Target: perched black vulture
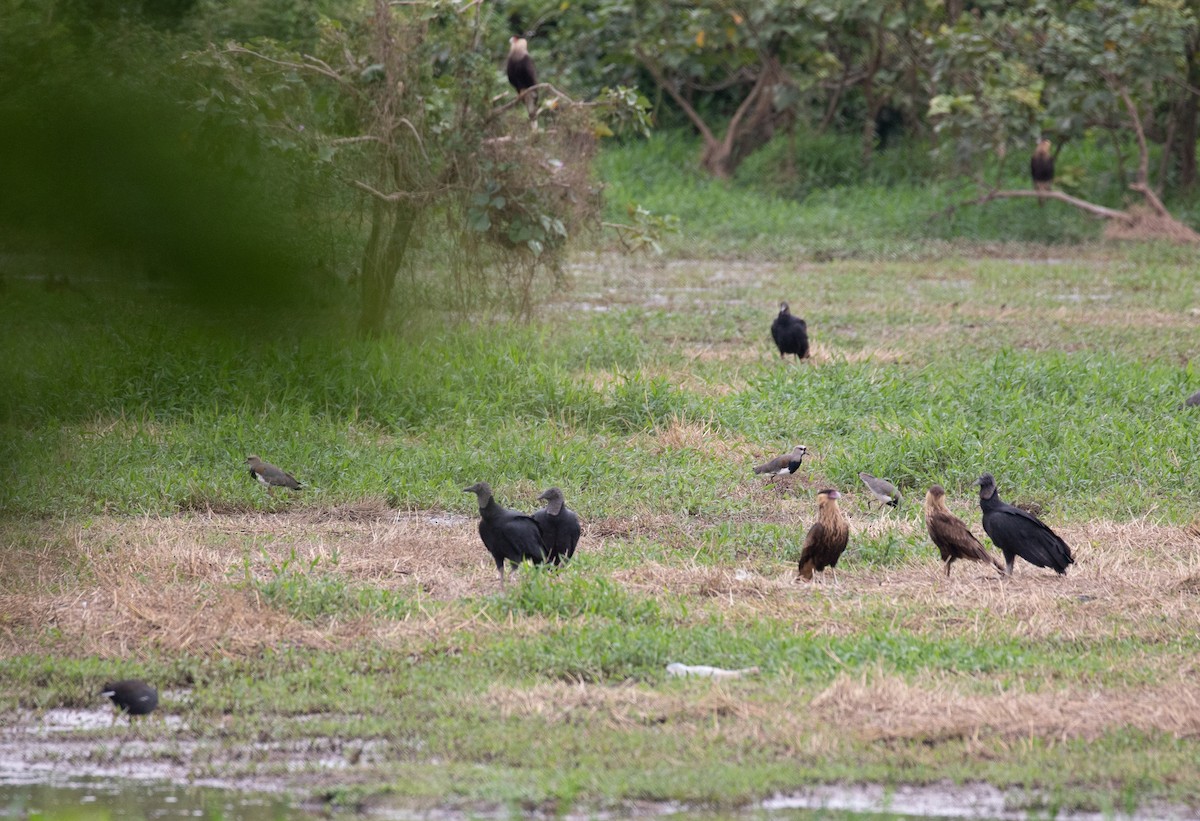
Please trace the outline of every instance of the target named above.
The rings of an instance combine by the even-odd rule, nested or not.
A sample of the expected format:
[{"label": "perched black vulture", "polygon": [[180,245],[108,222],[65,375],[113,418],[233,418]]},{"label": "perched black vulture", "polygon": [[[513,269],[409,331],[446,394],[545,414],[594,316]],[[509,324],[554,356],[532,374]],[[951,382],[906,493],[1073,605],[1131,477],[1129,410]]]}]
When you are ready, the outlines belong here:
[{"label": "perched black vulture", "polygon": [[754,474],[794,474],[800,466],[807,450],[806,446],[797,444],[790,453],[783,454],[753,468]]},{"label": "perched black vulture", "polygon": [[503,507],[495,502],[489,483],[479,482],[463,490],[476,494],[481,516],[479,531],[481,539],[495,561],[500,577],[501,586],[505,584],[504,560],[518,564],[526,559],[540,565],[546,561],[546,550],[538,524],[532,517]]},{"label": "perched black vulture", "polygon": [[1063,540],[1033,514],[1002,501],[997,493],[994,477],[985,472],[976,483],[980,488],[980,503],[984,530],[994,543],[1003,552],[1006,563],[1006,574],[1011,576],[1016,555],[1036,566],[1052,568],[1061,575],[1074,560],[1069,547]]},{"label": "perched black vulture", "polygon": [[299,490],[303,487],[291,474],[272,464],[264,462],[256,455],[251,454],[245,461],[250,466],[250,475],[267,488],[269,494],[273,495],[273,488],[282,487],[294,490]]},{"label": "perched black vulture", "polygon": [[1041,139],[1037,145],[1031,159],[1030,166],[1032,181],[1036,191],[1050,191],[1055,174],[1055,162],[1050,150],[1052,145],[1048,139]]},{"label": "perched black vulture", "polygon": [[822,571],[827,567],[835,567],[848,543],[849,531],[848,523],[838,507],[836,500],[841,496],[836,489],[823,489],[817,495],[817,520],[810,528],[806,536],[799,561],[798,576],[811,581],[814,571]]},{"label": "perched black vulture", "polygon": [[865,472],[860,472],[859,476],[875,501],[879,502],[881,506],[885,505],[896,508],[901,500],[901,495],[893,484],[885,479],[879,479]]},{"label": "perched black vulture", "polygon": [[[100,695],[109,698],[116,707],[131,717],[150,714],[158,705],[158,695],[155,688],[140,680],[131,679],[104,684]],[[113,715],[115,723],[116,711]]]},{"label": "perched black vulture", "polygon": [[548,553],[548,560],[555,565],[564,564],[572,558],[579,540],[581,532],[580,523],[576,514],[566,507],[562,491],[556,487],[550,487],[537,498],[546,501],[546,506],[533,514],[533,518],[539,526],[543,541]]},{"label": "perched black vulture", "polygon": [[534,64],[528,52],[527,40],[517,35],[510,37],[510,47],[506,64],[506,74],[511,85],[516,89],[518,96],[523,98],[531,121],[535,120],[537,108],[538,92],[534,87],[538,83]]},{"label": "perched black vulture", "polygon": [[924,509],[927,530],[931,540],[938,547],[948,578],[953,561],[960,559],[966,559],[993,564],[1002,575],[1006,570],[999,560],[987,552],[962,520],[951,514],[945,502],[945,492],[942,486],[934,484],[926,493]]},{"label": "perched black vulture", "polygon": [[788,303],[781,302],[780,311],[771,326],[771,333],[782,358],[789,354],[793,354],[799,359],[807,358],[809,347],[806,324],[804,320],[791,314]]}]

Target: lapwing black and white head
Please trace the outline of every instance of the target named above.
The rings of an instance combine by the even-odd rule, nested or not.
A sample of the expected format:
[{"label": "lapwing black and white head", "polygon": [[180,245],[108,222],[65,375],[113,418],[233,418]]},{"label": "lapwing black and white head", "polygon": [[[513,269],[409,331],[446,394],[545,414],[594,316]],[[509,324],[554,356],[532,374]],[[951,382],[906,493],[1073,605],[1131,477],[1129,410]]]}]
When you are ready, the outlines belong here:
[{"label": "lapwing black and white head", "polygon": [[877,478],[865,472],[860,472],[859,477],[864,483],[873,499],[881,504],[896,508],[901,500],[901,495],[890,481]]},{"label": "lapwing black and white head", "polygon": [[272,464],[263,461],[258,455],[250,454],[245,461],[250,469],[251,476],[268,490],[268,493],[273,495],[273,489],[278,486],[292,490],[299,490],[303,487],[291,474]]}]

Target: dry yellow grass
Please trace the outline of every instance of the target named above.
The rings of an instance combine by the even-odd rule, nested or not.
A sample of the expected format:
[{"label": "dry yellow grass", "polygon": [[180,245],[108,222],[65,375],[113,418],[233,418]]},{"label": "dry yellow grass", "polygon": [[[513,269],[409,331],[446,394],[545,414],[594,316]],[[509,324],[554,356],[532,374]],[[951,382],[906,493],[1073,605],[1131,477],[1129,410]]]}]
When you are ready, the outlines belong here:
[{"label": "dry yellow grass", "polygon": [[[397,513],[376,502],[323,511],[286,514],[196,515],[141,519],[98,518],[86,525],[43,525],[0,558],[0,653],[27,651],[29,638],[53,626],[64,646],[112,655],[136,654],[150,647],[176,651],[246,654],[283,643],[325,648],[347,640],[404,641],[411,637],[434,637],[470,624],[474,630],[490,628],[469,602],[498,590],[495,567],[479,542],[474,519],[446,514]],[[959,563],[948,580],[932,546],[885,568],[863,566],[854,560],[854,537],[836,575],[810,584],[797,582],[792,562],[751,557],[730,567],[697,563],[703,521],[660,515],[588,522],[580,550],[620,558],[638,536],[677,547],[674,560],[644,561],[613,571],[610,578],[634,594],[652,596],[666,593],[697,601],[697,617],[715,607],[730,620],[772,618],[816,634],[853,634],[866,613],[891,612],[897,627],[918,632],[983,636],[1000,626],[1032,639],[1136,638],[1158,642],[1200,633],[1200,556],[1196,538],[1185,530],[1143,523],[1099,523],[1059,529],[1076,551],[1077,563],[1065,577],[1018,562],[1015,576],[1005,581],[981,565]],[[416,614],[402,621],[303,623],[261,602],[242,582],[246,572],[265,582],[291,556],[297,567],[336,574],[350,583],[403,591],[417,602]],[[913,534],[919,522],[856,513],[851,518],[854,535]],[[810,516],[806,505],[772,514],[772,520],[795,528],[797,542]],[[681,427],[675,435],[684,438],[704,433]],[[424,610],[422,601],[453,605]]]}]

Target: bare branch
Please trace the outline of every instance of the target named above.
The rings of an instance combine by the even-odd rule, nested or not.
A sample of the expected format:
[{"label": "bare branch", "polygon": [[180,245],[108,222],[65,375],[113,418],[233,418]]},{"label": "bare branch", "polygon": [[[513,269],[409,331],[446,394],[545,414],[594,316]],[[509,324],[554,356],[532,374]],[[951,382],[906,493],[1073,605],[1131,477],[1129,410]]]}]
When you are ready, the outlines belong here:
[{"label": "bare branch", "polygon": [[379,191],[367,183],[360,180],[354,180],[350,183],[355,187],[370,194],[377,199],[382,201],[391,203],[398,202],[424,202],[428,200],[430,196],[430,192],[416,193],[399,191],[388,194]]},{"label": "bare branch", "polygon": [[239,45],[231,44],[226,46],[225,53],[236,54],[246,54],[270,63],[299,71],[311,71],[322,75],[344,84],[348,81],[325,64],[317,65],[278,60]]},{"label": "bare branch", "polygon": [[1010,198],[1032,198],[1057,200],[1099,217],[1131,224],[1135,223],[1135,217],[1126,212],[1101,206],[1069,195],[1059,190],[1042,191],[1028,190],[992,190],[976,199],[963,202],[951,207],[950,211],[958,207],[985,204],[994,200]]},{"label": "bare branch", "polygon": [[699,114],[679,93],[673,83],[669,83],[658,67],[639,47],[635,47],[634,52],[637,58],[652,76],[657,84],[667,92],[681,109],[701,134],[706,144],[714,145],[718,142],[712,131]]}]

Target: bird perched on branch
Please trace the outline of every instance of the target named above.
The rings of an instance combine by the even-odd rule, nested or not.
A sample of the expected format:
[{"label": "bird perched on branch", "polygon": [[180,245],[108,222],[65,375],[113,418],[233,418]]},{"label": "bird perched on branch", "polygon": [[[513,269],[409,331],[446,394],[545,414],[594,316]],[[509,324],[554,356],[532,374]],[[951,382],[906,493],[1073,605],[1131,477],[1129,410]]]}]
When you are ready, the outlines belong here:
[{"label": "bird perched on branch", "polygon": [[[132,721],[132,716],[148,715],[157,707],[158,701],[157,690],[143,681],[134,679],[105,683],[99,695],[109,698],[116,707],[130,716]],[[115,723],[117,713],[115,711],[112,718]]]},{"label": "bird perched on branch", "polygon": [[572,558],[579,540],[581,532],[580,522],[576,514],[566,507],[562,490],[556,487],[550,487],[537,498],[546,502],[546,506],[533,514],[533,518],[539,526],[543,542],[548,552],[548,560],[555,565],[564,564]]},{"label": "bird perched on branch", "polygon": [[537,522],[530,516],[502,507],[495,501],[490,485],[485,482],[479,482],[463,490],[476,494],[481,517],[479,527],[479,533],[482,541],[494,560],[499,573],[501,586],[505,584],[504,560],[517,564],[527,560],[539,565],[546,561],[546,548]]},{"label": "bird perched on branch", "polygon": [[925,499],[924,510],[927,530],[931,540],[938,547],[948,578],[953,561],[960,559],[967,559],[991,564],[1002,574],[1006,571],[1000,561],[986,551],[964,522],[950,512],[945,502],[945,492],[942,486],[934,484],[928,489]]},{"label": "bird perched on branch", "polygon": [[790,453],[783,454],[753,468],[754,474],[794,474],[800,466],[807,450],[805,445],[796,445]]},{"label": "bird perched on branch", "polygon": [[299,490],[303,487],[291,474],[272,464],[262,461],[259,456],[251,454],[245,460],[250,469],[250,475],[267,489],[271,496],[275,487],[282,487],[292,490]]},{"label": "bird perched on branch", "polygon": [[510,38],[510,48],[506,63],[506,74],[510,83],[524,101],[530,120],[536,122],[538,93],[535,87],[538,83],[535,67],[528,51],[528,44],[525,38],[515,35]]},{"label": "bird perched on branch", "polygon": [[787,354],[794,354],[799,360],[807,357],[809,348],[806,321],[791,314],[788,302],[780,302],[780,311],[771,326],[771,335],[783,359]]},{"label": "bird perched on branch", "polygon": [[994,543],[1004,554],[1006,565],[1006,575],[1012,576],[1015,557],[1019,556],[1036,566],[1053,568],[1060,575],[1065,574],[1067,566],[1074,563],[1070,547],[1053,531],[1033,514],[1002,501],[997,493],[994,477],[986,472],[975,482],[980,488],[980,503],[984,530]]},{"label": "bird perched on branch", "polygon": [[[1038,143],[1032,156],[1030,164],[1031,175],[1035,191],[1047,191],[1051,190],[1055,174],[1055,162],[1051,150],[1051,141],[1043,138]],[[1039,205],[1044,204],[1039,197]]]},{"label": "bird perched on branch", "polygon": [[817,496],[817,519],[807,532],[799,561],[798,573],[801,578],[812,580],[814,571],[823,571],[827,567],[834,567],[848,544],[849,526],[836,501],[841,495],[836,489],[822,489]]},{"label": "bird perched on branch", "polygon": [[900,502],[902,497],[894,485],[886,479],[879,479],[865,472],[860,472],[859,477],[866,486],[874,500],[884,505],[896,508]]}]

